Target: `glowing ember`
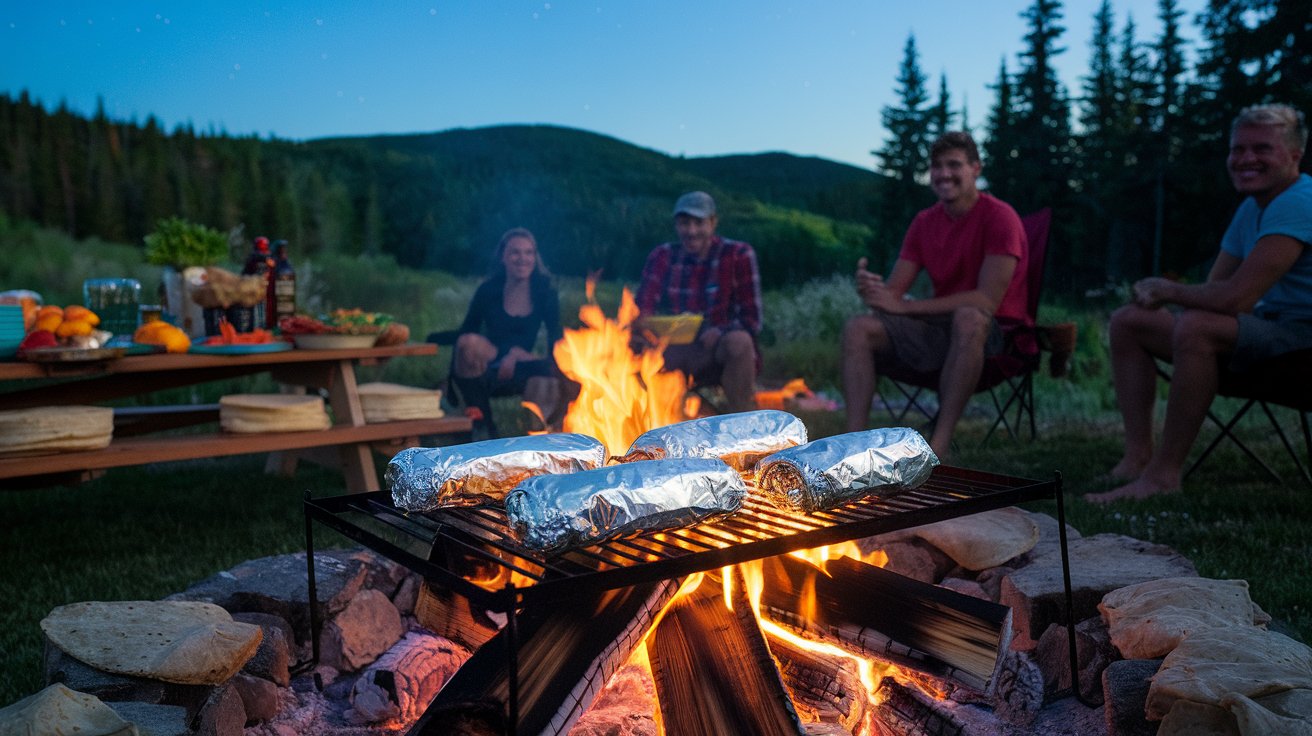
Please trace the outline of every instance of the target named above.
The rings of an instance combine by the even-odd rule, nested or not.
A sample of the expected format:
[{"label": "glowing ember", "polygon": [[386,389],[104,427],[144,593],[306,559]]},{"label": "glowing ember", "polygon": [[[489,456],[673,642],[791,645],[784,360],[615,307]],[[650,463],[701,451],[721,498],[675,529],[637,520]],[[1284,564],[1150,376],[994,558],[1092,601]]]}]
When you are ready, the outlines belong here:
[{"label": "glowing ember", "polygon": [[587,303],[580,308],[579,316],[584,325],[581,329],[567,329],[553,350],[556,362],[564,374],[581,385],[579,396],[568,408],[563,427],[566,432],[580,432],[596,437],[605,445],[611,455],[622,455],[639,435],[648,430],[687,419],[685,400],[689,382],[682,372],[662,372],[663,360],[660,349],[645,350],[637,355],[630,348],[632,325],[639,313],[631,293],[625,288],[616,320],[607,318],[595,301],[594,280],[587,281]]}]

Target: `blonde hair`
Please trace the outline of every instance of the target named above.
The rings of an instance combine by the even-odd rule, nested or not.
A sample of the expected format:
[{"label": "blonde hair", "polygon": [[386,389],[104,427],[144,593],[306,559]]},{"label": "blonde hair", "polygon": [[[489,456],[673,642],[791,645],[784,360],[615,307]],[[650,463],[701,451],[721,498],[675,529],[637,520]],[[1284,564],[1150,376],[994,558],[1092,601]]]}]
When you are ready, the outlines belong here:
[{"label": "blonde hair", "polygon": [[1231,130],[1232,136],[1240,127],[1263,126],[1275,127],[1283,129],[1287,141],[1292,147],[1301,152],[1306,148],[1308,136],[1306,121],[1303,113],[1288,105],[1280,104],[1263,104],[1246,107],[1234,119]]}]

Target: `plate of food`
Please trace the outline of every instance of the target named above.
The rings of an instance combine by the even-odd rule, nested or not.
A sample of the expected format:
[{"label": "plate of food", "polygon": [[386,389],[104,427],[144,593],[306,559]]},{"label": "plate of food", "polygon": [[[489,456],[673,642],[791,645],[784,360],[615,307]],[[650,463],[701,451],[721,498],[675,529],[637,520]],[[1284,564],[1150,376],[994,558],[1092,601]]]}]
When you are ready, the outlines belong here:
[{"label": "plate of food", "polygon": [[65,363],[90,362],[112,360],[122,357],[127,349],[120,347],[74,347],[54,346],[56,347],[30,348],[20,351],[19,356],[22,360],[45,363]]},{"label": "plate of food", "polygon": [[642,317],[636,326],[640,333],[652,343],[664,340],[671,345],[690,344],[696,337],[703,321],[703,315],[694,313],[682,313],[675,315],[659,315]]}]

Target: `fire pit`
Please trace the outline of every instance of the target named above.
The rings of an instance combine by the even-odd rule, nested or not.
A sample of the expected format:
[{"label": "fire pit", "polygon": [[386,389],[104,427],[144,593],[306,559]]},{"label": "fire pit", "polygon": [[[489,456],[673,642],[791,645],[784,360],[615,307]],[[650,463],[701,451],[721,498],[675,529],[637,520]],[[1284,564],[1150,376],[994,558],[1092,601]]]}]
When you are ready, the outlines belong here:
[{"label": "fire pit", "polygon": [[[431,585],[452,591],[485,609],[506,615],[506,624],[496,643],[506,658],[506,712],[512,733],[520,722],[520,619],[570,600],[637,586],[656,585],[692,574],[1036,500],[1056,499],[1068,614],[1071,603],[1064,512],[1059,475],[1050,481],[1037,481],[940,466],[924,486],[892,496],[871,497],[830,510],[807,515],[784,513],[758,501],[749,501],[741,512],[721,521],[680,530],[642,534],[549,557],[527,551],[512,542],[502,510],[491,508],[462,508],[412,515],[398,510],[385,492],[316,499],[307,496],[305,504],[310,595],[314,600],[313,523],[317,521],[426,577]],[[318,612],[311,607],[311,621],[317,643]],[[425,733],[423,718],[411,733]]]}]

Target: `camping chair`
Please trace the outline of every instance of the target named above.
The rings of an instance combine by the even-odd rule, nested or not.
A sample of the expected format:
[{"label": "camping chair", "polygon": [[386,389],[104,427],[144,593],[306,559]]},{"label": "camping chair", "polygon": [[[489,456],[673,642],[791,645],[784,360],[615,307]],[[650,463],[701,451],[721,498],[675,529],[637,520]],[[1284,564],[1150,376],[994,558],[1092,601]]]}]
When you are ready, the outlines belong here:
[{"label": "camping chair", "polygon": [[[1017,438],[1027,418],[1030,440],[1037,436],[1034,408],[1033,377],[1042,363],[1038,327],[1022,325],[1003,325],[1004,343],[1003,352],[986,359],[975,393],[988,391],[997,415],[982,442],[986,444],[1000,425],[1013,439]],[[880,377],[888,380],[907,402],[898,410],[894,409],[884,391],[879,393],[880,402],[896,423],[903,423],[905,417],[913,409],[924,415],[932,425],[938,418],[938,404],[930,404],[921,397],[927,392],[936,392],[939,382],[939,372],[920,372],[896,367],[883,372]],[[1028,315],[1037,325],[1037,315],[1042,287],[1052,210],[1044,208],[1021,218],[1028,242],[1029,256],[1026,278]]]},{"label": "camping chair", "polygon": [[[455,376],[455,345],[460,333],[456,330],[446,330],[427,334],[426,342],[450,348],[451,358],[449,364],[447,378],[443,387],[443,396],[455,412],[473,416],[471,410],[476,410],[482,414],[482,419],[475,419],[471,437],[474,441],[499,438],[499,433],[490,408],[485,411],[478,407],[471,406],[461,388],[461,380]],[[493,393],[489,397],[512,395],[508,392]]]},{"label": "camping chair", "polygon": [[[1223,421],[1215,414],[1216,405],[1206,415],[1220,430],[1184,474],[1186,478],[1205,461],[1222,441],[1228,439],[1251,460],[1260,466],[1276,482],[1282,482],[1278,474],[1237,436],[1233,431],[1238,422],[1256,405],[1262,410],[1305,482],[1312,486],[1312,475],[1272,411],[1273,406],[1290,408],[1298,413],[1305,455],[1312,464],[1312,434],[1309,430],[1308,412],[1312,412],[1312,387],[1305,378],[1312,369],[1312,349],[1304,349],[1261,361],[1248,370],[1238,373],[1222,368],[1218,396],[1243,400],[1243,404],[1228,421]],[[1169,381],[1170,375],[1159,366],[1158,372]]]}]

